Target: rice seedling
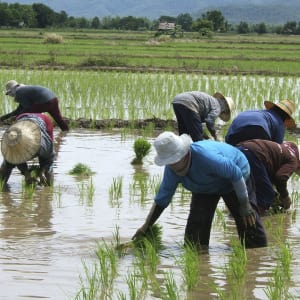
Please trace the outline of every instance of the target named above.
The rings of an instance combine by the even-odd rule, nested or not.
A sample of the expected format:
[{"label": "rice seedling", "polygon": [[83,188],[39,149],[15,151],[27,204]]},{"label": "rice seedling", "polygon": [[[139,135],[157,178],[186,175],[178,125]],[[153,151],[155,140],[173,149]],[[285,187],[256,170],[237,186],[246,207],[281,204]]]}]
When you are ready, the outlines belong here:
[{"label": "rice seedling", "polygon": [[93,204],[93,200],[95,192],[95,186],[94,186],[92,178],[90,178],[88,182],[81,182],[78,184],[79,196],[82,201],[86,199],[87,199],[87,204],[88,206],[92,206]]},{"label": "rice seedling", "polygon": [[181,299],[178,287],[172,271],[169,271],[164,273],[165,289],[165,291],[163,291],[163,299],[173,300],[177,300]]},{"label": "rice seedling", "polygon": [[182,269],[182,273],[183,281],[185,284],[188,291],[189,291],[196,287],[196,286],[200,279],[200,272],[199,268],[200,264],[199,258],[200,260],[199,252],[197,248],[194,244],[187,242],[186,242],[183,247],[183,252],[181,258],[176,262],[180,265]]},{"label": "rice seedling", "polygon": [[109,186],[109,191],[110,203],[114,206],[120,207],[120,202],[118,201],[122,196],[123,181],[123,177],[121,176],[120,176],[116,178],[113,178],[113,181],[110,187]]},{"label": "rice seedling", "polygon": [[36,189],[36,185],[35,183],[27,184],[26,185],[25,180],[22,180],[22,195],[26,198],[28,198],[32,200]]},{"label": "rice seedling", "polygon": [[230,290],[229,295],[227,295],[229,299],[243,299],[244,297],[246,278],[247,264],[248,260],[246,251],[245,246],[240,243],[239,239],[232,238],[231,241],[232,251],[224,268],[225,273],[227,278],[227,280],[231,287]]},{"label": "rice seedling", "polygon": [[142,138],[139,138],[134,141],[134,147],[135,157],[132,161],[131,163],[134,164],[142,164],[145,156],[148,155],[151,149],[151,145],[146,139]]},{"label": "rice seedling", "polygon": [[89,167],[82,163],[77,163],[69,172],[68,174],[77,176],[82,177],[88,177],[94,174],[94,173]]},{"label": "rice seedling", "polygon": [[3,190],[6,184],[5,180],[1,179],[0,180],[0,191],[4,191]]},{"label": "rice seedling", "polygon": [[142,285],[142,283],[140,280],[140,275],[137,270],[134,269],[132,272],[127,275],[126,276],[126,282],[128,286],[129,290],[129,298],[132,300],[140,300],[145,299],[145,290]]}]

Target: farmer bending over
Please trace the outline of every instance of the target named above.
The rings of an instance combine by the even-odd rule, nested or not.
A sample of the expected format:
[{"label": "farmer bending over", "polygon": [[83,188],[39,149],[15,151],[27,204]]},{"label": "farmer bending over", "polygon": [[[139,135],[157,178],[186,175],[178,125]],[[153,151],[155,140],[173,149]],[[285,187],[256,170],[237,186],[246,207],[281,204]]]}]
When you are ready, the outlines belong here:
[{"label": "farmer bending over", "polygon": [[157,154],[155,158],[155,163],[160,166],[165,165],[163,179],[153,205],[142,227],[134,234],[133,239],[143,236],[146,232],[156,221],[164,210],[170,203],[179,183],[185,188],[192,192],[190,210],[185,231],[185,241],[190,242],[201,248],[209,245],[211,227],[215,211],[221,196],[235,220],[240,241],[248,248],[267,246],[266,235],[259,215],[256,210],[256,202],[255,191],[250,174],[250,166],[245,156],[236,148],[225,143],[210,140],[200,141],[192,143],[191,137],[185,134],[178,136],[171,132],[164,132],[155,139],[154,144]]},{"label": "farmer bending over", "polygon": [[190,135],[193,141],[198,141],[208,137],[203,132],[202,123],[206,123],[206,126],[212,137],[216,140],[218,140],[215,127],[215,122],[218,117],[225,122],[229,121],[234,106],[233,101],[230,97],[225,97],[220,93],[216,93],[212,96],[209,95],[203,92],[195,91],[185,92],[177,95],[172,101],[173,109],[175,113],[178,125],[179,135],[185,133]]},{"label": "farmer bending over", "polygon": [[260,139],[273,141],[280,144],[283,142],[285,133],[285,128],[295,128],[295,122],[292,116],[295,109],[295,105],[293,101],[289,100],[282,100],[282,101],[275,103],[268,101],[264,102],[266,109],[256,110],[249,110],[239,113],[233,120],[229,128],[225,138],[226,142],[232,145],[235,145],[242,141],[254,139]]},{"label": "farmer bending over", "polygon": [[69,126],[63,118],[60,111],[58,103],[58,99],[51,90],[45,87],[34,85],[28,85],[20,84],[14,80],[9,80],[6,85],[6,95],[13,97],[15,101],[19,104],[17,108],[13,111],[7,114],[0,117],[0,122],[10,118],[18,115],[22,113],[41,113],[46,112],[50,114],[62,131],[69,131]]},{"label": "farmer bending over", "polygon": [[287,187],[288,180],[294,172],[300,176],[299,148],[295,143],[286,141],[281,144],[271,141],[254,139],[248,141],[240,142],[237,146],[246,156],[250,165],[252,175],[255,181],[257,202],[258,207],[261,215],[265,215],[270,207],[274,205],[278,205],[285,209],[290,209],[291,201]]},{"label": "farmer bending over", "polygon": [[1,143],[1,149],[4,160],[0,168],[0,179],[6,183],[8,180],[14,167],[17,167],[25,177],[25,184],[31,184],[34,180],[28,167],[27,161],[31,160],[36,157],[38,157],[40,169],[39,174],[42,183],[49,186],[52,182],[53,173],[52,172],[54,156],[53,145],[53,124],[48,116],[42,114],[26,113],[18,116],[17,121],[4,132]]}]

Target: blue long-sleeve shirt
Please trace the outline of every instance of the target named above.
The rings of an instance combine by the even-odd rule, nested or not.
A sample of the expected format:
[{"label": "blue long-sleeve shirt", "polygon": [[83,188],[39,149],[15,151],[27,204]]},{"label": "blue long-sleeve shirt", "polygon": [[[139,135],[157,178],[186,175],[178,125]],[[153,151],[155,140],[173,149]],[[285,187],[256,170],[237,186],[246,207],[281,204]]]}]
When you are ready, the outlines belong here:
[{"label": "blue long-sleeve shirt", "polygon": [[[233,183],[237,182],[242,179],[247,179],[249,175],[250,171],[248,160],[240,150],[228,144],[209,140],[193,142],[190,147],[191,151],[191,164],[188,172],[186,176],[178,176],[169,166],[165,166],[163,179],[155,199],[156,204],[162,207],[167,207],[171,201],[174,194],[179,183],[181,183],[183,187],[192,192],[213,195],[221,195],[233,191]],[[247,194],[247,190],[243,193]]]},{"label": "blue long-sleeve shirt", "polygon": [[276,142],[280,144],[283,142],[285,131],[285,126],[283,121],[278,114],[271,110],[249,110],[239,113],[234,119],[231,124],[225,137],[225,141],[228,142],[230,136],[241,131],[244,127],[251,126],[261,126],[269,136],[270,140]]}]

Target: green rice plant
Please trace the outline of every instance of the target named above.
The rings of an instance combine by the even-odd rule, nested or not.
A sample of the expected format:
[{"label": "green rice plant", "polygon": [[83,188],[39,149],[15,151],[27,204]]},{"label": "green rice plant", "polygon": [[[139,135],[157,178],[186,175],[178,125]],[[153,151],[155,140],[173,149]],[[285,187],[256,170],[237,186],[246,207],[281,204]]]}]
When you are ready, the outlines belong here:
[{"label": "green rice plant", "polygon": [[75,300],[90,300],[97,299],[99,292],[101,288],[101,284],[99,280],[99,269],[96,263],[92,267],[92,268],[87,265],[83,260],[82,265],[83,263],[84,272],[84,276],[80,275],[79,278],[80,284],[80,288],[76,295],[75,296]]},{"label": "green rice plant", "polygon": [[199,259],[200,259],[199,253],[197,248],[194,244],[187,242],[186,241],[183,248],[183,252],[181,258],[176,262],[180,264],[181,268],[182,266],[182,270],[183,282],[184,282],[186,286],[188,291],[189,291],[196,287],[197,284],[200,278],[200,268],[199,270],[200,263]]},{"label": "green rice plant", "polygon": [[163,299],[168,300],[177,300],[181,299],[178,286],[177,285],[175,278],[174,280],[174,275],[172,271],[167,271],[169,272],[165,272],[164,275],[165,289]]},{"label": "green rice plant", "polygon": [[151,149],[151,145],[146,139],[142,138],[139,138],[134,141],[134,147],[135,157],[132,161],[131,163],[134,164],[142,164],[143,162],[143,158],[147,155],[148,155]]},{"label": "green rice plant", "polygon": [[86,165],[82,163],[77,163],[69,172],[68,174],[83,177],[88,177],[94,174],[94,172]]},{"label": "green rice plant", "polygon": [[102,287],[102,289],[108,289],[112,288],[113,284],[113,280],[114,280],[117,274],[117,256],[115,251],[113,247],[112,247],[106,244],[108,243],[103,242],[102,246],[98,243],[97,242],[96,257],[97,255],[100,271],[100,280]]},{"label": "green rice plant", "polygon": [[0,179],[0,191],[4,191],[3,190],[6,184],[6,181],[2,179]]},{"label": "green rice plant", "polygon": [[280,246],[280,251],[278,257],[279,259],[278,264],[280,264],[281,268],[280,268],[283,274],[284,279],[288,282],[291,278],[291,268],[292,252],[289,244],[287,243],[282,243]]},{"label": "green rice plant", "polygon": [[78,185],[79,195],[80,199],[83,200],[87,199],[87,204],[90,206],[94,205],[93,204],[93,200],[95,193],[95,186],[94,186],[92,178],[87,182],[89,183],[84,182],[80,182]]},{"label": "green rice plant", "polygon": [[120,202],[118,201],[122,196],[123,181],[123,177],[121,176],[116,177],[118,178],[113,178],[113,181],[110,187],[109,188],[110,203],[114,206],[116,205],[118,207],[120,206]]},{"label": "green rice plant", "polygon": [[284,275],[282,271],[278,265],[274,269],[272,278],[271,279],[270,277],[269,284],[264,290],[265,293],[269,300],[288,299],[295,299],[288,291],[288,285],[284,277]]},{"label": "green rice plant", "polygon": [[129,290],[129,296],[130,300],[141,300],[145,298],[145,290],[141,284],[140,275],[137,270],[134,269],[132,272],[127,275],[126,276],[126,282],[128,286]]},{"label": "green rice plant", "polygon": [[239,239],[231,238],[232,251],[224,268],[225,273],[227,277],[228,282],[231,287],[229,295],[227,295],[229,299],[244,299],[246,273],[247,269],[247,263],[248,261],[245,246],[240,243]]},{"label": "green rice plant", "polygon": [[214,223],[216,224],[220,224],[223,228],[225,231],[227,227],[225,217],[223,210],[218,207],[217,206],[215,213]]},{"label": "green rice plant", "polygon": [[143,250],[149,247],[149,242],[155,250],[158,251],[163,249],[162,238],[162,226],[158,224],[153,224],[147,231],[144,236],[134,240],[133,242],[133,246],[138,249],[142,249]]},{"label": "green rice plant", "polygon": [[129,186],[130,195],[130,199],[132,202],[134,198],[138,198],[138,203],[145,204],[147,199],[149,198],[150,191],[148,174],[146,174],[142,172],[136,172],[134,175],[133,180],[133,184],[132,182]]},{"label": "green rice plant", "polygon": [[36,189],[36,183],[34,182],[30,184],[26,184],[24,179],[23,181],[22,179],[22,193],[25,198],[28,198],[32,200]]}]

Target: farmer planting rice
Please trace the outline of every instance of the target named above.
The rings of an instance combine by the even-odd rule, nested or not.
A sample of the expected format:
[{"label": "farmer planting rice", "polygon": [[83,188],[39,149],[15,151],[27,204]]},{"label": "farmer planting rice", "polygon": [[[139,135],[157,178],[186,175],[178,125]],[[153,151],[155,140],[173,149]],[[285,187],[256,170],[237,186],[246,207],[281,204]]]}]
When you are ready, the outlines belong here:
[{"label": "farmer planting rice", "polygon": [[31,160],[36,157],[38,157],[40,169],[39,176],[42,184],[51,185],[53,176],[52,172],[54,156],[53,145],[53,124],[50,118],[43,114],[26,113],[18,116],[17,121],[4,132],[1,143],[1,149],[4,160],[0,168],[0,179],[6,183],[8,180],[14,167],[17,167],[25,178],[25,183],[30,184],[34,182],[34,180],[28,167],[27,161]]},{"label": "farmer planting rice", "polygon": [[14,117],[22,113],[41,113],[46,112],[50,114],[62,131],[68,131],[69,127],[65,120],[64,120],[62,116],[59,108],[58,99],[52,91],[45,87],[36,85],[27,85],[21,84],[14,80],[9,80],[6,85],[6,95],[13,97],[15,102],[19,104],[17,108],[13,111],[7,114],[0,117],[1,121]]},{"label": "farmer planting rice", "polygon": [[215,122],[218,117],[225,122],[229,121],[231,116],[231,112],[234,108],[234,104],[232,98],[223,96],[222,94],[218,92],[211,96],[206,93],[198,91],[192,91],[190,92],[185,92],[177,95],[172,101],[173,109],[175,113],[178,125],[179,135],[185,133],[190,135],[193,141],[198,141],[206,138],[203,130],[202,123],[205,123],[207,128],[211,135],[216,141],[218,139],[215,127]]},{"label": "farmer planting rice", "polygon": [[262,247],[267,246],[266,234],[257,209],[254,184],[251,176],[249,163],[243,153],[235,147],[224,143],[210,140],[193,142],[188,134],[178,136],[171,132],[164,132],[155,139],[154,144],[157,154],[155,158],[155,163],[160,166],[165,166],[163,179],[154,200],[154,203],[143,225],[134,233],[133,240],[142,237],[157,220],[163,211],[170,203],[178,185],[182,183],[183,187],[192,192],[192,196],[189,214],[185,231],[185,241],[190,242],[201,248],[209,246],[211,227],[215,211],[221,196],[235,221],[239,237],[246,248]]},{"label": "farmer planting rice", "polygon": [[260,214],[263,215],[267,214],[271,206],[275,205],[285,209],[289,209],[291,205],[291,201],[287,187],[287,182],[294,172],[300,176],[300,165],[299,148],[295,143],[286,141],[281,144],[272,141],[256,139],[240,142],[236,147],[243,152],[247,158],[250,165],[252,175],[255,182],[257,202]]},{"label": "farmer planting rice", "polygon": [[225,138],[226,142],[232,145],[235,145],[240,142],[253,139],[271,140],[280,144],[283,142],[285,133],[285,128],[295,128],[296,124],[292,116],[295,109],[295,105],[293,101],[289,100],[282,100],[282,101],[275,103],[268,101],[264,102],[266,109],[256,110],[249,110],[239,113],[233,120],[229,128]]}]

